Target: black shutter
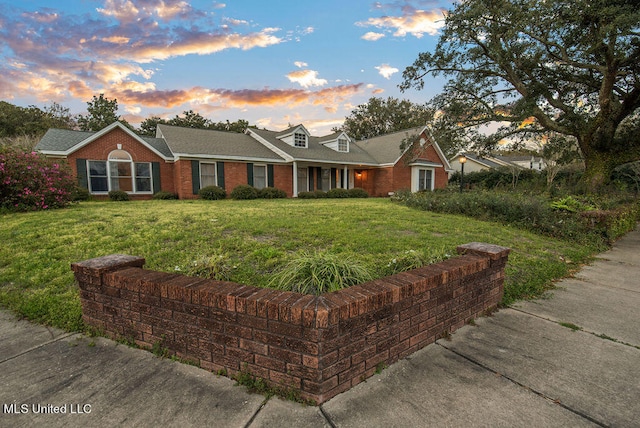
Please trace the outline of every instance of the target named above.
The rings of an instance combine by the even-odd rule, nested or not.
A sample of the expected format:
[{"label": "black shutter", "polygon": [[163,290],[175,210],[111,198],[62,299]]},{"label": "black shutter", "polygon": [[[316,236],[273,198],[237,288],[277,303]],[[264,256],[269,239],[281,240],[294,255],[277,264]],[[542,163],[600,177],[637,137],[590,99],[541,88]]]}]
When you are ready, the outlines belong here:
[{"label": "black shutter", "polygon": [[252,186],[254,185],[253,170],[253,163],[247,163],[247,180],[249,185]]},{"label": "black shutter", "polygon": [[274,187],[274,165],[272,164],[268,164],[267,167],[267,187]]},{"label": "black shutter", "polygon": [[88,189],[89,187],[88,182],[88,178],[87,163],[86,159],[76,159],[77,175],[78,185],[83,188]]},{"label": "black shutter", "polygon": [[153,189],[153,193],[156,193],[162,190],[161,185],[160,162],[152,162],[151,164]]},{"label": "black shutter", "polygon": [[199,193],[200,187],[200,170],[199,161],[195,160],[191,160],[192,176],[192,184],[193,194],[196,195]]},{"label": "black shutter", "polygon": [[315,189],[314,182],[315,168],[313,167],[309,167],[308,170],[309,190],[310,191],[314,191]]},{"label": "black shutter", "polygon": [[218,162],[216,163],[217,173],[217,179],[218,187],[225,188],[224,164],[224,162]]},{"label": "black shutter", "polygon": [[335,168],[331,168],[331,174],[330,172],[331,179],[331,183],[330,185],[332,189],[337,187],[337,181],[336,177],[337,173],[337,169]]}]

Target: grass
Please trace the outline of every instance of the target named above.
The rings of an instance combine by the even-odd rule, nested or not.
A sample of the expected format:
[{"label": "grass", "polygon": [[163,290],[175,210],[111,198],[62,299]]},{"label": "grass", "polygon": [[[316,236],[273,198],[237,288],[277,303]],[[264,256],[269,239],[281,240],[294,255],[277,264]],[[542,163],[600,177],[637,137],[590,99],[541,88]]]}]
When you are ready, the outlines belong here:
[{"label": "grass", "polygon": [[114,253],[146,257],[146,269],[170,272],[200,270],[200,261],[208,259],[207,271],[213,276],[220,271],[232,281],[266,287],[270,278],[299,253],[324,251],[354,257],[371,267],[376,275],[385,275],[394,260],[400,260],[412,250],[424,253],[435,259],[454,253],[457,245],[477,241],[511,247],[503,304],[539,296],[552,285],[552,281],[568,275],[597,252],[598,248],[545,237],[514,228],[458,216],[419,211],[381,199],[372,199],[212,201],[194,201],[86,202],[61,210],[0,215],[0,304],[32,320],[72,331],[82,330],[80,302],[70,267],[71,263]]}]

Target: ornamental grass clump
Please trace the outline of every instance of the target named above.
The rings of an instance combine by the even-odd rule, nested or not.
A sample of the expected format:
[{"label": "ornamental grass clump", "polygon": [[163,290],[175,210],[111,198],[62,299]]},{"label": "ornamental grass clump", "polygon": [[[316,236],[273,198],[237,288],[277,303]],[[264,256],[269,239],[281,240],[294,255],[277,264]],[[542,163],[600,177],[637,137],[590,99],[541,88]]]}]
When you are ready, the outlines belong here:
[{"label": "ornamental grass clump", "polygon": [[277,289],[317,295],[338,290],[374,279],[370,268],[349,254],[336,254],[328,252],[304,252],[286,264],[284,268],[273,276],[269,283],[269,287]]},{"label": "ornamental grass clump", "polygon": [[65,207],[72,202],[76,185],[71,171],[67,165],[47,158],[35,152],[28,152],[8,146],[4,147],[0,146],[0,210],[17,211],[34,211]]}]

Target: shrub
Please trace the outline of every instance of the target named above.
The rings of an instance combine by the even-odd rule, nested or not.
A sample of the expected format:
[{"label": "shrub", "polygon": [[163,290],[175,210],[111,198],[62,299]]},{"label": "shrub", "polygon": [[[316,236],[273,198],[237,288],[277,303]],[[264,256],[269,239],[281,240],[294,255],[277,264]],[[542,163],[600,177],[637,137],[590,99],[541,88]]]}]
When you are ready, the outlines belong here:
[{"label": "shrub", "polygon": [[260,189],[258,192],[258,198],[267,199],[273,199],[286,198],[287,196],[286,192],[280,189],[275,188],[271,187],[267,187]]},{"label": "shrub", "polygon": [[270,287],[282,290],[287,290],[302,293],[319,295],[323,293],[334,291],[371,280],[373,276],[369,267],[363,264],[353,256],[348,254],[335,254],[327,252],[319,252],[313,253],[303,252],[300,256],[292,260],[279,272],[274,275],[269,283]]},{"label": "shrub", "polygon": [[200,199],[207,200],[221,200],[226,198],[227,196],[225,189],[217,186],[207,186],[200,189],[198,193]]},{"label": "shrub", "polygon": [[327,197],[330,198],[348,198],[349,196],[349,191],[346,189],[339,188],[335,188],[330,190],[327,192]]},{"label": "shrub", "polygon": [[0,209],[5,209],[11,211],[23,211],[40,210],[65,207],[72,202],[74,191],[77,187],[71,171],[66,163],[60,163],[55,160],[46,158],[35,152],[28,152],[9,146],[1,146],[0,151]]},{"label": "shrub", "polygon": [[113,190],[108,193],[109,198],[113,201],[130,201],[129,196],[125,191],[119,190]]},{"label": "shrub", "polygon": [[367,198],[370,196],[369,195],[364,189],[360,188],[353,188],[348,190],[348,194],[350,198]]},{"label": "shrub", "polygon": [[318,197],[316,193],[315,192],[311,192],[306,191],[302,192],[299,192],[298,194],[298,198],[301,199],[317,199]]},{"label": "shrub", "polygon": [[77,201],[87,201],[91,199],[91,195],[88,189],[84,188],[85,187],[76,186],[72,193],[72,199],[74,202]]},{"label": "shrub", "polygon": [[319,199],[323,198],[327,198],[328,196],[327,192],[326,192],[322,190],[316,190],[312,193],[314,193],[315,197]]},{"label": "shrub", "polygon": [[174,193],[166,191],[159,191],[153,195],[153,199],[156,200],[176,200],[178,199],[178,195]]},{"label": "shrub", "polygon": [[230,195],[232,199],[239,200],[249,200],[258,198],[258,190],[252,186],[246,185],[239,185],[233,189]]}]

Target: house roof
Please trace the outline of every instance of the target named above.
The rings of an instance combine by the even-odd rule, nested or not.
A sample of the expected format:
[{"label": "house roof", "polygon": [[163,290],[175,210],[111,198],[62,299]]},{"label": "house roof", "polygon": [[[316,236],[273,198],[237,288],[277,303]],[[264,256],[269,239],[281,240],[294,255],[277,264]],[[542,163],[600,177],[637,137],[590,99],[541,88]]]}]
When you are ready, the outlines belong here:
[{"label": "house roof", "polygon": [[395,164],[403,154],[404,152],[400,150],[400,146],[405,139],[409,139],[416,140],[422,132],[425,127],[417,127],[358,141],[353,144],[365,151],[379,164]]},{"label": "house roof", "polygon": [[36,150],[47,152],[65,152],[95,134],[95,132],[87,132],[62,129],[55,129],[53,128],[48,130],[35,147]]},{"label": "house roof", "polygon": [[243,160],[259,160],[273,162],[283,162],[284,159],[248,135],[233,132],[188,128],[159,124],[157,128],[157,136],[163,138],[171,151],[176,157],[210,157]]},{"label": "house roof", "polygon": [[378,162],[364,150],[351,142],[349,152],[339,152],[321,144],[331,139],[331,136],[319,137],[309,137],[308,142],[308,147],[294,147],[277,138],[287,134],[291,129],[284,132],[279,132],[256,129],[248,129],[247,132],[275,150],[290,161],[308,161],[330,163],[337,163],[363,165],[378,165]]},{"label": "house roof", "polygon": [[491,158],[483,157],[479,155],[472,153],[463,153],[457,156],[452,160],[458,160],[459,156],[463,155],[469,160],[489,168],[500,168],[506,165],[503,163],[496,162]]},{"label": "house roof", "polygon": [[119,122],[115,122],[102,130],[96,132],[80,131],[61,129],[49,129],[35,147],[35,149],[45,154],[58,155],[67,155],[75,151],[88,144],[94,140],[116,128],[120,128],[131,135],[150,149],[154,151],[166,159],[172,158],[172,154],[164,140],[158,138],[142,137],[135,134]]}]

